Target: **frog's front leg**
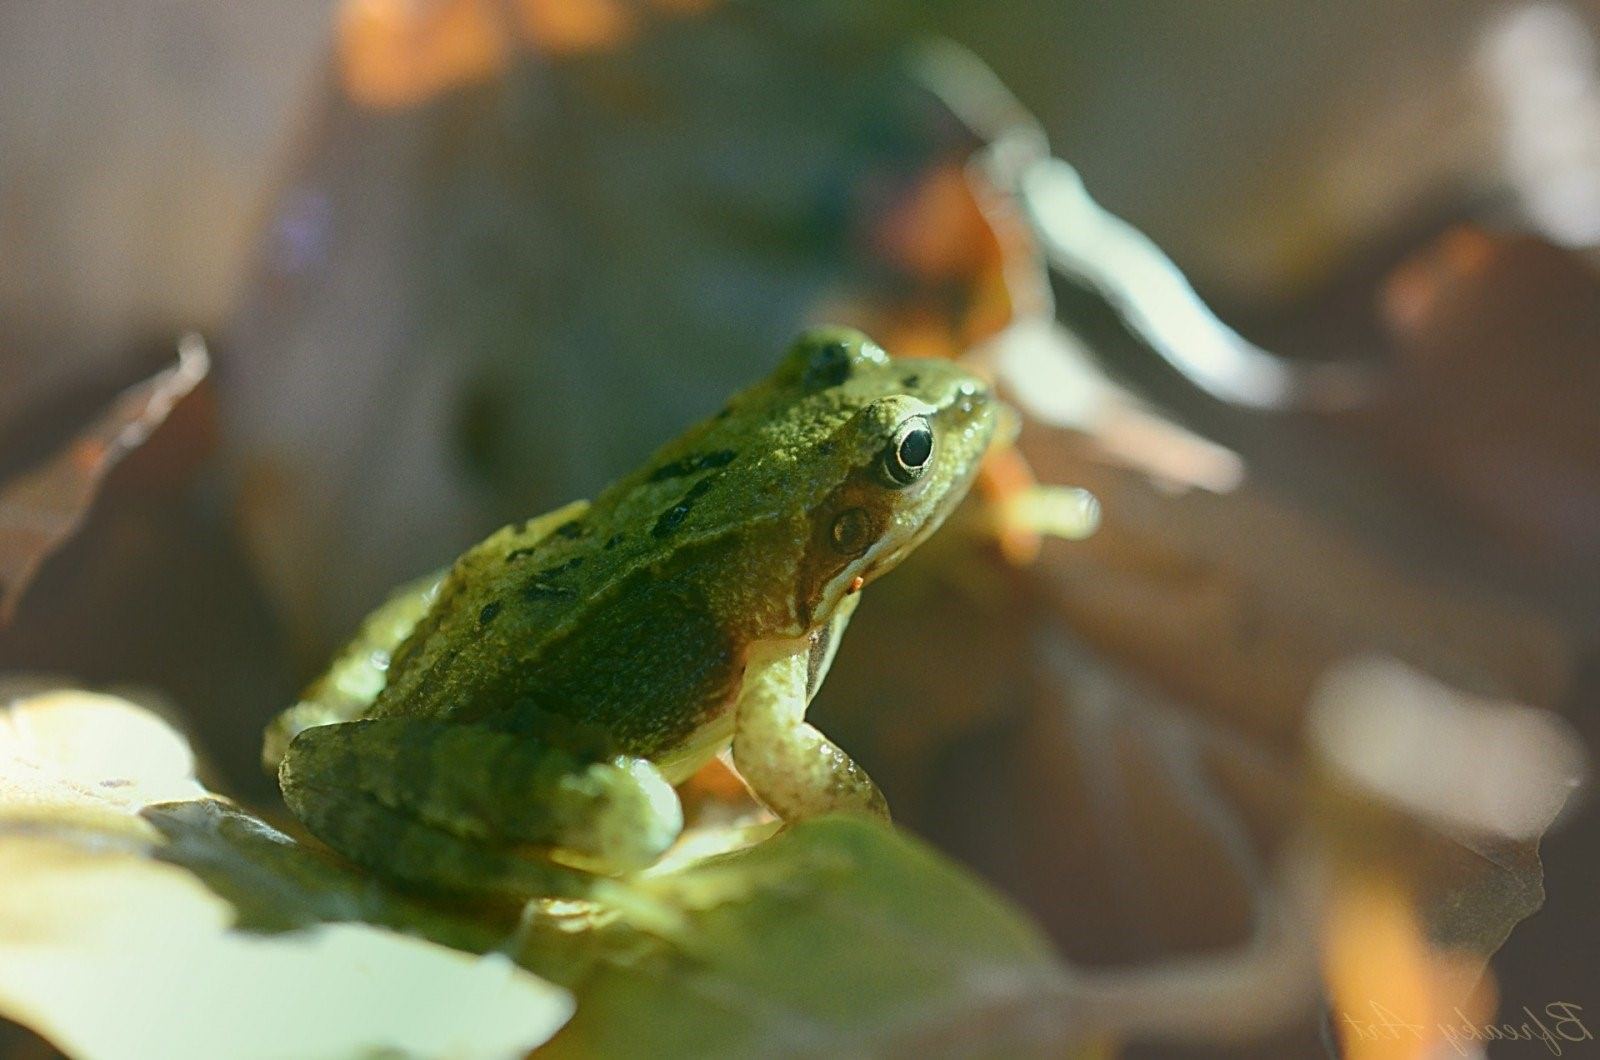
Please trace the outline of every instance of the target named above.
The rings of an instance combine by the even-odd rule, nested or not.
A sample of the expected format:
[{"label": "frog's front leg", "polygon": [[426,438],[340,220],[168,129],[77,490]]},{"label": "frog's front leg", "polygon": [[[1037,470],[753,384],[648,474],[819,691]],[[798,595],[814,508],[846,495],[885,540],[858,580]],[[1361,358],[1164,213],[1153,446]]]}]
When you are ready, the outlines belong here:
[{"label": "frog's front leg", "polygon": [[683,822],[676,794],[651,764],[641,759],[585,757],[525,735],[479,725],[406,717],[387,717],[314,727],[301,732],[289,746],[280,769],[280,785],[291,811],[319,838],[351,860],[383,876],[424,889],[508,896],[585,896],[594,874],[619,873],[648,866],[675,840]]},{"label": "frog's front leg", "polygon": [[762,803],[787,822],[834,812],[853,812],[888,819],[887,803],[867,772],[803,718],[817,680],[811,641],[795,646],[758,646],[749,663],[737,707],[732,751],[736,767]]}]

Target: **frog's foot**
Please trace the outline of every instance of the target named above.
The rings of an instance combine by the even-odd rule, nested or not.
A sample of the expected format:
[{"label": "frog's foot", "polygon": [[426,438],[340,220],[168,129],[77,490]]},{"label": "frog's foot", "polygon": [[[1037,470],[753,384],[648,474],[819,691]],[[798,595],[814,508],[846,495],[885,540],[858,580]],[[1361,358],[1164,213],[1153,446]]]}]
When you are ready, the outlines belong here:
[{"label": "frog's foot", "polygon": [[1030,468],[1015,448],[994,451],[984,467],[979,487],[988,500],[989,526],[1004,556],[1016,565],[1026,565],[1038,557],[1043,537],[1051,537],[1077,541],[1091,536],[1100,525],[1101,509],[1097,498],[1086,489],[1042,484],[1036,481]]},{"label": "frog's foot", "polygon": [[738,704],[732,749],[735,765],[759,800],[787,822],[834,812],[851,812],[888,820],[887,802],[867,773],[844,752],[803,719],[807,704],[809,665],[808,651],[801,650],[752,658]]},{"label": "frog's foot", "polygon": [[589,759],[523,735],[472,725],[399,717],[356,721],[304,730],[290,745],[280,770],[280,782],[288,808],[319,838],[351,860],[384,876],[422,889],[523,898],[536,895],[580,898],[593,893],[596,876],[629,872],[648,866],[674,841],[683,823],[676,795],[652,765],[639,759]]},{"label": "frog's foot", "polygon": [[1097,498],[1087,490],[1076,487],[1035,484],[1006,498],[999,503],[997,516],[1002,532],[1010,530],[1069,540],[1082,540],[1092,535],[1100,524],[1100,507]]}]

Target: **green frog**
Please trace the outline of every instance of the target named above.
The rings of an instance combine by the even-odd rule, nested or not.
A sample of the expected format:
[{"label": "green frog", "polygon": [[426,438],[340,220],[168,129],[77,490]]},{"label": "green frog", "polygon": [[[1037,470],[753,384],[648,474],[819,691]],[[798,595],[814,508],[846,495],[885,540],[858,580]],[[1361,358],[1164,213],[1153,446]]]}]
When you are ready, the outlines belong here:
[{"label": "green frog", "polygon": [[[732,762],[754,795],[785,823],[835,811],[887,816],[884,799],[864,770],[804,719],[863,588],[896,565],[936,529],[966,492],[996,428],[1000,406],[983,382],[949,361],[895,360],[859,332],[828,327],[803,334],[768,379],[746,391],[595,498],[493,533],[439,575],[407,587],[374,613],[325,676],[269,727],[264,760],[277,771],[286,804],[311,832],[349,859],[393,881],[428,890],[502,896],[577,895],[585,878],[623,875],[649,866],[677,838],[683,815],[673,787],[731,744]],[[906,630],[902,651],[917,651],[916,630]]]}]

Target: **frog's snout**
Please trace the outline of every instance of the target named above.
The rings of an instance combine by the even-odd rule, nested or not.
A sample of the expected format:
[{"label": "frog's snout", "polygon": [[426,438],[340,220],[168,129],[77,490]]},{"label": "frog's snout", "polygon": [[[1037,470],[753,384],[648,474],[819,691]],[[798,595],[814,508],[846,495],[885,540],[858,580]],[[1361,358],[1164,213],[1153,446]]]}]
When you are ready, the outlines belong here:
[{"label": "frog's snout", "polygon": [[996,426],[1001,406],[989,384],[976,379],[967,379],[958,385],[954,398],[948,406],[948,415],[954,428],[964,433],[971,431],[979,436],[981,443],[986,445]]}]

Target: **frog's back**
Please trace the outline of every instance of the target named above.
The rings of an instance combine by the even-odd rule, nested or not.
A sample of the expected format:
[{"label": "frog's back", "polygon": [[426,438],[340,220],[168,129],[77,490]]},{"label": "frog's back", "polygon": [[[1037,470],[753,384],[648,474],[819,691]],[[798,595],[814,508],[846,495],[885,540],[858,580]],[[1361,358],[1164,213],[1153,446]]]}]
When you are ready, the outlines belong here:
[{"label": "frog's back", "polygon": [[504,528],[461,556],[447,576],[432,607],[397,652],[370,717],[403,714],[472,720],[495,717],[520,725],[547,713],[594,725],[640,754],[701,724],[736,691],[747,632],[728,616],[737,616],[751,626],[771,626],[784,616],[761,614],[763,593],[748,571],[718,579],[719,561],[751,534],[778,532],[811,502],[786,471],[786,454],[819,442],[849,411],[796,413],[770,383],[756,388],[654,455],[644,467],[604,491],[591,506],[579,502],[537,519]]},{"label": "frog's back", "polygon": [[437,601],[396,654],[386,686],[369,713],[373,716],[404,714],[472,721],[489,719],[534,730],[554,717],[594,729],[620,750],[647,755],[704,720],[675,714],[676,726],[663,726],[662,699],[710,708],[724,699],[736,677],[737,652],[685,560],[654,566],[639,561],[650,550],[629,542],[627,534],[567,507],[559,516],[503,529],[461,557],[442,586]]}]

